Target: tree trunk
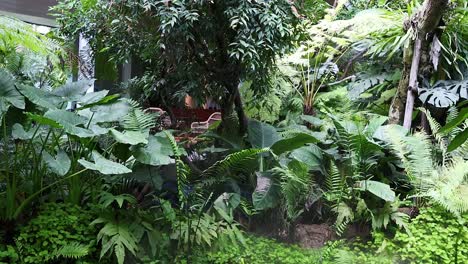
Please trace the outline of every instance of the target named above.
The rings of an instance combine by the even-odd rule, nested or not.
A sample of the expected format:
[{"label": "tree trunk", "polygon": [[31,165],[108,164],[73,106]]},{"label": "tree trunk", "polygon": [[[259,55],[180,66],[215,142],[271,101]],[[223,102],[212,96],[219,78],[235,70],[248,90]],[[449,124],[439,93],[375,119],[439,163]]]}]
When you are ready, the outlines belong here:
[{"label": "tree trunk", "polygon": [[[413,109],[417,93],[418,83],[417,79],[421,69],[423,74],[427,77],[431,69],[428,62],[430,46],[432,38],[431,36],[441,21],[442,15],[448,4],[448,0],[425,0],[420,11],[415,14],[411,19],[409,23],[416,33],[416,39],[414,43],[413,53],[411,67],[408,67],[409,50],[405,50],[404,59],[404,66],[402,74],[402,78],[398,87],[398,90],[392,102],[389,113],[389,123],[400,124],[404,116],[404,127],[411,129]],[[423,65],[419,66],[422,60]],[[403,105],[406,100],[406,106]]]}]

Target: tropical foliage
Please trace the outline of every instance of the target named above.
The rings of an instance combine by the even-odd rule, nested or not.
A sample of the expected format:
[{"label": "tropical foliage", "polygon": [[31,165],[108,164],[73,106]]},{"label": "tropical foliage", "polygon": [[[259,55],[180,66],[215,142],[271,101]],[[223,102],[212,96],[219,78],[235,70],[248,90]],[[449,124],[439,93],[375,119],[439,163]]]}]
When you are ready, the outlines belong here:
[{"label": "tropical foliage", "polygon": [[[466,263],[466,224],[468,187],[467,24],[466,1],[431,0],[417,1],[346,1],[278,0],[268,1],[62,0],[50,10],[59,27],[46,35],[36,32],[34,26],[0,15],[0,263],[429,263]],[[71,47],[79,35],[89,41],[97,78],[76,81],[80,60]],[[188,108],[217,108],[221,121],[188,123],[192,115],[213,110]],[[114,72],[112,91],[100,89],[106,71]],[[128,75],[122,64],[132,65],[130,80],[116,80]],[[284,242],[320,249],[306,249]]]}]

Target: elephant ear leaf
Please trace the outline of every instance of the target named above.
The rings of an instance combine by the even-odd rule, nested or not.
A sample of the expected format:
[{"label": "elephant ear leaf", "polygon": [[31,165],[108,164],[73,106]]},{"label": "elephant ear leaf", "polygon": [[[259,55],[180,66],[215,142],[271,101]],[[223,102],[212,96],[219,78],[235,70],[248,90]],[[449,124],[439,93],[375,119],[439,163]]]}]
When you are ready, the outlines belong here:
[{"label": "elephant ear leaf", "polygon": [[79,80],[81,81],[73,82],[69,82],[65,84],[54,90],[52,94],[61,98],[66,101],[78,101],[86,92],[91,86],[91,80]]},{"label": "elephant ear leaf", "polygon": [[78,160],[78,162],[86,168],[91,170],[98,171],[101,173],[106,175],[123,174],[133,172],[125,166],[121,164],[112,161],[105,158],[100,154],[96,151],[93,151],[92,154],[94,161],[94,163],[87,161],[83,159]]},{"label": "elephant ear leaf", "polygon": [[23,85],[19,85],[18,87],[21,93],[30,101],[35,104],[42,107],[49,109],[57,109],[60,103],[64,102],[61,98],[46,91],[31,86]]},{"label": "elephant ear leaf", "polygon": [[162,133],[157,133],[157,134],[149,136],[148,140],[148,144],[143,146],[132,146],[131,149],[134,156],[136,160],[144,164],[155,166],[166,165],[174,163],[174,160],[170,157],[175,155],[174,154],[171,144],[168,138]]},{"label": "elephant ear leaf", "polygon": [[393,202],[395,199],[395,193],[390,187],[388,184],[382,183],[377,181],[367,180],[363,180],[365,181],[360,181],[356,183],[357,187],[362,190],[364,191],[368,191],[378,197],[384,200],[389,202]]},{"label": "elephant ear leaf", "polygon": [[34,131],[25,131],[24,127],[20,124],[19,123],[15,123],[12,128],[12,135],[13,139],[28,140],[33,138]]},{"label": "elephant ear leaf", "polygon": [[249,121],[248,132],[248,137],[250,142],[254,148],[264,148],[272,146],[276,142],[281,139],[281,138],[276,129],[276,128],[268,124],[267,124],[253,119]]},{"label": "elephant ear leaf", "polygon": [[47,152],[43,152],[43,157],[44,161],[51,171],[57,174],[58,175],[63,176],[69,172],[71,166],[71,162],[67,154],[63,151],[59,151],[56,157],[55,158]]},{"label": "elephant ear leaf", "polygon": [[11,104],[17,108],[21,109],[25,109],[25,102],[24,98],[21,94],[16,88],[14,84],[14,79],[6,70],[0,69],[0,105],[3,105],[2,109],[7,109],[7,106]]},{"label": "elephant ear leaf", "polygon": [[110,129],[110,132],[114,139],[118,142],[124,144],[130,145],[147,144],[148,142],[147,137],[148,136],[138,131],[130,131],[120,132],[114,129]]},{"label": "elephant ear leaf", "polygon": [[257,172],[257,185],[253,194],[252,195],[252,200],[255,210],[262,210],[275,207],[278,203],[280,199],[280,189],[278,185],[274,183],[271,172]]},{"label": "elephant ear leaf", "polygon": [[64,110],[48,110],[44,115],[44,117],[49,119],[55,122],[61,126],[67,133],[81,137],[89,137],[96,136],[92,130],[81,127],[78,126],[83,126],[87,125],[88,119],[84,117],[78,115],[73,112],[68,111]]}]

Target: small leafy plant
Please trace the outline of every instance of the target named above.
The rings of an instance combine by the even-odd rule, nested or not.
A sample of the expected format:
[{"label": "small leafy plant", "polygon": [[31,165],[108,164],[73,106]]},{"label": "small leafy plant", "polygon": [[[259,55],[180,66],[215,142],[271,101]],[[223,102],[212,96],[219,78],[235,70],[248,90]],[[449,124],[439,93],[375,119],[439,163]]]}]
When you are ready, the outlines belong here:
[{"label": "small leafy plant", "polygon": [[50,261],[71,258],[92,258],[97,251],[96,242],[96,232],[94,228],[88,224],[93,220],[93,211],[83,209],[75,205],[69,204],[64,204],[52,203],[44,205],[38,216],[30,221],[27,225],[20,229],[20,233],[16,240],[16,244],[21,259],[20,263],[45,263]]}]

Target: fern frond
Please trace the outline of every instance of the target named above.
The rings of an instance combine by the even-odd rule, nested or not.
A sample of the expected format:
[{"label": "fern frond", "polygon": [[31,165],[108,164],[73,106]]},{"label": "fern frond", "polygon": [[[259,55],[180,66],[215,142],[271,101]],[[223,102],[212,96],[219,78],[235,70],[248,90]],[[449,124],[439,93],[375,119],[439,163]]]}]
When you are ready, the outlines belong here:
[{"label": "fern frond", "polygon": [[203,172],[202,175],[205,177],[215,177],[227,175],[231,171],[235,170],[236,171],[244,172],[248,171],[248,166],[245,166],[248,162],[256,159],[259,154],[264,153],[270,152],[270,148],[265,148],[261,149],[247,149],[243,150],[227,155],[224,159],[217,162]]},{"label": "fern frond", "polygon": [[142,109],[137,102],[131,99],[128,99],[131,109],[127,115],[122,118],[122,124],[125,130],[132,131],[138,131],[143,133],[147,133],[152,127],[156,126],[156,115],[152,113],[147,112]]},{"label": "fern frond", "polygon": [[423,108],[419,108],[419,110],[425,114],[434,137],[436,140],[442,153],[442,164],[444,165],[447,158],[447,148],[448,144],[446,138],[440,133],[438,133],[441,128],[441,125],[432,117],[430,112],[427,110]]},{"label": "fern frond", "polygon": [[82,244],[78,242],[71,242],[54,251],[53,254],[55,258],[59,258],[78,259],[87,256],[89,253],[89,246],[87,245]]},{"label": "fern frond", "polygon": [[387,133],[391,146],[396,154],[402,162],[408,176],[410,180],[416,183],[419,181],[424,181],[425,178],[431,177],[434,167],[432,156],[431,143],[427,135],[420,133],[416,133],[412,136],[402,136],[398,131],[394,131],[395,128],[390,128]]},{"label": "fern frond", "polygon": [[468,161],[458,158],[451,165],[441,169],[438,177],[433,179],[432,185],[430,189],[420,194],[422,196],[429,197],[434,201],[444,207],[448,211],[459,216],[464,213],[468,212]]},{"label": "fern frond", "polygon": [[346,203],[342,202],[339,202],[333,209],[334,212],[337,213],[337,218],[335,224],[334,223],[335,230],[338,236],[340,236],[345,232],[347,228],[349,223],[351,223],[354,218],[354,214],[352,210]]},{"label": "fern frond", "polygon": [[346,183],[344,178],[339,171],[338,168],[334,162],[331,162],[330,168],[328,173],[325,178],[326,196],[329,201],[334,201],[341,200],[341,198],[346,187]]},{"label": "fern frond", "polygon": [[306,167],[302,169],[294,170],[288,168],[276,167],[270,170],[275,178],[280,179],[280,185],[285,202],[287,213],[290,219],[295,219],[302,213],[305,201],[308,195],[311,183],[311,179],[309,175]]}]

